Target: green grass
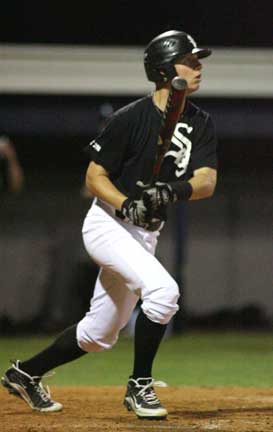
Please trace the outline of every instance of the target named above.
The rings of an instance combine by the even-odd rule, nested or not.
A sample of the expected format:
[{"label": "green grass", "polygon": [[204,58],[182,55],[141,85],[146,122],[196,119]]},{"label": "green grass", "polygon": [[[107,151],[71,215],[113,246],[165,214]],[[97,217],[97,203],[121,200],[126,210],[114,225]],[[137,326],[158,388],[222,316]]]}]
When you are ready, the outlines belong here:
[{"label": "green grass", "polygon": [[[169,385],[211,386],[244,386],[267,387],[273,386],[273,341],[271,333],[212,333],[188,332],[178,337],[171,337],[163,341],[154,366],[154,378],[166,381]],[[124,385],[130,373],[133,359],[133,340],[123,336],[112,350],[87,355],[75,361],[56,369],[57,373],[49,382],[55,385]],[[15,358],[24,359],[36,353],[52,341],[53,337],[37,337],[0,338],[0,375],[7,368],[9,360]]]}]

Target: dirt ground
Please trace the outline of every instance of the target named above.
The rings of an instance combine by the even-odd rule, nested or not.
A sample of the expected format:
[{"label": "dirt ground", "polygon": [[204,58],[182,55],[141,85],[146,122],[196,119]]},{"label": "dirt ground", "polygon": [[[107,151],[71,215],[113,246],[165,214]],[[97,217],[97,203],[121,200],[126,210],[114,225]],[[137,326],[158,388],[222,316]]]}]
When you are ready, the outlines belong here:
[{"label": "dirt ground", "polygon": [[157,389],[158,396],[169,411],[168,419],[160,421],[148,420],[140,420],[126,410],[122,404],[125,388],[121,387],[52,387],[52,394],[54,399],[63,403],[64,407],[63,411],[58,413],[35,413],[24,402],[17,398],[9,395],[5,389],[0,389],[0,432],[63,432],[112,431],[131,432],[135,431],[144,432],[187,431],[201,432],[205,431],[238,432],[273,432],[273,389],[236,388],[186,387],[173,387]]}]

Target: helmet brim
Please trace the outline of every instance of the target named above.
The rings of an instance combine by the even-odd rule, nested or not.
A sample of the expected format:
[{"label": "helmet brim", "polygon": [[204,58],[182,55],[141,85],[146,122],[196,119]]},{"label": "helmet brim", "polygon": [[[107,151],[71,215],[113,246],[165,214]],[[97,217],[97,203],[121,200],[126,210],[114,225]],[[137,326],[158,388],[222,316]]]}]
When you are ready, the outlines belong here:
[{"label": "helmet brim", "polygon": [[213,53],[212,52],[210,49],[206,48],[193,48],[192,53],[193,54],[197,54],[198,58],[204,58],[209,56]]}]

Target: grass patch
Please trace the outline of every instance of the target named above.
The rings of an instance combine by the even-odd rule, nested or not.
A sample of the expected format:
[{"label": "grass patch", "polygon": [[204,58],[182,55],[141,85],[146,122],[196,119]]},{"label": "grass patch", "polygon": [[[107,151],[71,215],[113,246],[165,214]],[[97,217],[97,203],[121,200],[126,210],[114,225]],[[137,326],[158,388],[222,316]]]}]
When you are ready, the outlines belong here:
[{"label": "grass patch", "polygon": [[[233,333],[229,332],[215,333],[187,332],[179,336],[173,336],[163,341],[154,365],[154,378],[166,381],[169,385],[211,386],[242,386],[273,387],[273,350],[272,335],[268,333]],[[133,339],[123,336],[112,350],[93,354],[89,354],[77,360],[56,369],[56,373],[49,383],[56,385],[124,385],[131,371],[133,359]],[[8,366],[9,359],[26,359],[44,348],[53,341],[54,337],[36,337],[0,338],[0,374],[2,374]]]}]

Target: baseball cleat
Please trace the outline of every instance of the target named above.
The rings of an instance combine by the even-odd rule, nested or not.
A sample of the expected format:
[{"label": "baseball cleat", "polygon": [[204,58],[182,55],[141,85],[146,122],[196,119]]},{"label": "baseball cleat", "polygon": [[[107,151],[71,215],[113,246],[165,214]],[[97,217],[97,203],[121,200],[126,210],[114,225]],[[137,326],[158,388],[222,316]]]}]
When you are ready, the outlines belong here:
[{"label": "baseball cleat", "polygon": [[19,368],[20,363],[18,360],[12,363],[12,367],[8,369],[4,375],[1,380],[2,385],[8,390],[11,395],[17,396],[21,398],[34,410],[42,412],[54,412],[59,411],[63,408],[61,404],[52,400],[50,394],[48,387],[44,387],[41,381],[41,377],[32,377]]},{"label": "baseball cleat", "polygon": [[155,381],[151,378],[140,378],[136,379],[130,378],[128,382],[126,396],[125,394],[124,404],[128,411],[134,411],[138,418],[145,419],[156,419],[158,420],[166,418],[168,414],[167,410],[163,407],[157,397],[153,386],[166,387],[167,385],[160,381]]}]

